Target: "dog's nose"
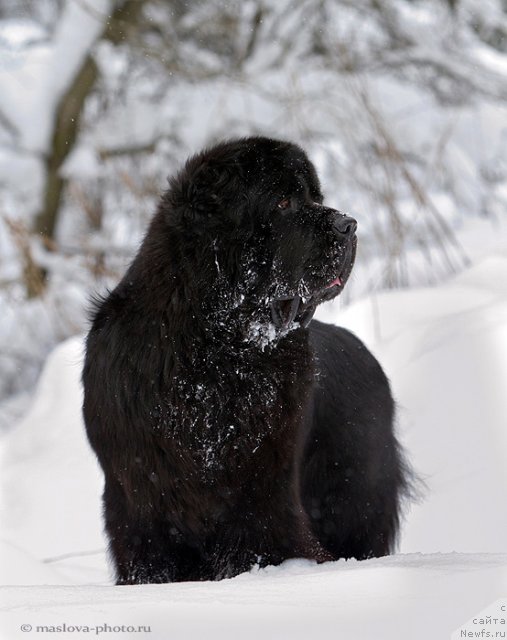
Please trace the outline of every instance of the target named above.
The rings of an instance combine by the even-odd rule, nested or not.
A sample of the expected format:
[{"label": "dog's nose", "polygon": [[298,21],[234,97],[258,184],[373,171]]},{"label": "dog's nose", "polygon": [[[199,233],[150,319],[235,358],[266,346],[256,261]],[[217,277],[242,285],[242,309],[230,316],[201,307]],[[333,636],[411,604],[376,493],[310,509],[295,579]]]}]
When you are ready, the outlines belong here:
[{"label": "dog's nose", "polygon": [[342,214],[338,214],[334,220],[333,224],[335,229],[340,235],[346,236],[352,236],[355,232],[357,228],[357,221],[349,216]]}]

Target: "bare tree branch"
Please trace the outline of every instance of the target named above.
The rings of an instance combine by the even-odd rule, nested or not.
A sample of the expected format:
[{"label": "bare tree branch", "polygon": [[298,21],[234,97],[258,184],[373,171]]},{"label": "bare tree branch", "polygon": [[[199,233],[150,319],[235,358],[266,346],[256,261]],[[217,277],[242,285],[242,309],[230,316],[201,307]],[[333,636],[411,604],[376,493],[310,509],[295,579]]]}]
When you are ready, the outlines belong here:
[{"label": "bare tree branch", "polygon": [[19,138],[19,132],[17,128],[2,110],[0,108],[0,124],[8,133],[13,139]]}]

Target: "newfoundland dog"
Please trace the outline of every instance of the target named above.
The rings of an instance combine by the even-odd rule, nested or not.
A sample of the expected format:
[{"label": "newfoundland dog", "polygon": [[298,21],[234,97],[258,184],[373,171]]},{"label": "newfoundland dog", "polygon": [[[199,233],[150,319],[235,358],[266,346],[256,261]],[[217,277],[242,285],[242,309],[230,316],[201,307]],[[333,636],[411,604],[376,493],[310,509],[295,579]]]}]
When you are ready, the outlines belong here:
[{"label": "newfoundland dog", "polygon": [[118,584],[220,579],[297,556],[322,561],[352,557],[360,559],[386,555],[394,548],[399,523],[400,504],[407,487],[407,473],[393,429],[393,401],[387,380],[378,362],[351,332],[311,320],[318,305],[340,294],[352,269],[356,248],[356,220],[324,205],[316,171],[304,152],[292,143],[260,137],[223,142],[192,157],[164,193],[138,253],[117,288],[95,305],[83,373],[86,432],[105,474],[104,505],[105,524]]}]

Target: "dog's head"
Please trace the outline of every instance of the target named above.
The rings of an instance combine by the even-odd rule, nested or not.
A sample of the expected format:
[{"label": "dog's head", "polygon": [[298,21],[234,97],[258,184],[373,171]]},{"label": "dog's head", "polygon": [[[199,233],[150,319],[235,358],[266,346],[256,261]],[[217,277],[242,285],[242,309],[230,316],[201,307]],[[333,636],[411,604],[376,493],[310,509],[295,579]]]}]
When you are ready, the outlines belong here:
[{"label": "dog's head", "polygon": [[253,137],[222,143],[190,159],[181,173],[171,181],[171,186],[164,199],[169,223],[176,234],[185,238],[185,246],[192,246],[200,265],[207,264],[210,271],[204,279],[211,291],[220,283],[235,294],[229,298],[229,305],[240,306],[251,313],[256,309],[268,311],[270,322],[278,333],[308,325],[317,305],[338,295],[342,290],[350,274],[354,261],[356,245],[356,220],[324,205],[318,178],[314,167],[302,149],[291,143],[259,137]]}]

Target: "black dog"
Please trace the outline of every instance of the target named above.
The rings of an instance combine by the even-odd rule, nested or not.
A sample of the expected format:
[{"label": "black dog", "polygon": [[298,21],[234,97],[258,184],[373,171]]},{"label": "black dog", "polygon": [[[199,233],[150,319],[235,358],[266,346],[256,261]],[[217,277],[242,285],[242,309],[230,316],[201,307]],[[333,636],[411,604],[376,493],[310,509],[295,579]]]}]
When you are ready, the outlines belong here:
[{"label": "black dog", "polygon": [[393,402],[385,375],[376,360],[356,337],[344,330],[311,320],[317,305],[340,294],[351,271],[356,250],[355,220],[324,206],[315,170],[301,148],[289,143],[258,137],[225,142],[190,159],[163,197],[136,258],[118,287],[97,305],[88,339],[84,373],[84,416],[89,439],[105,473],[104,507],[106,527],[119,584],[217,579],[233,576],[254,566],[280,563],[287,558],[304,557],[319,561],[353,557],[361,559],[390,553],[398,530],[400,502],[407,488],[407,474],[393,430]]}]

